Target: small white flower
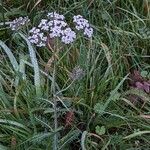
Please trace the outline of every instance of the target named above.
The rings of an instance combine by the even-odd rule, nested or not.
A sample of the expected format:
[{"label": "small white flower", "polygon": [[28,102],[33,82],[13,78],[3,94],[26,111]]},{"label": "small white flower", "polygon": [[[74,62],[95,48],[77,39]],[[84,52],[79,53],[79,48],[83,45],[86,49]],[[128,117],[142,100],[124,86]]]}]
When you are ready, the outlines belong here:
[{"label": "small white flower", "polygon": [[53,26],[54,22],[55,21],[50,21],[47,23],[49,27]]},{"label": "small white flower", "polygon": [[[49,36],[50,34],[50,38],[59,37],[61,37],[63,33],[64,28],[68,25],[67,24],[66,22],[62,20],[57,20],[61,17],[58,16],[60,15],[55,13],[54,15],[56,16],[52,18],[51,19],[48,23],[50,27],[50,31],[49,29],[50,33]],[[48,15],[50,16],[53,14],[51,13]]]},{"label": "small white flower", "polygon": [[84,26],[80,25],[76,25],[76,29],[79,30],[85,29],[84,28]]},{"label": "small white flower", "polygon": [[28,32],[32,35],[28,37],[28,40],[32,43],[39,47],[46,46],[46,42],[47,38],[48,37],[44,36],[44,33],[40,31],[41,30],[35,27],[34,27]]},{"label": "small white flower", "polygon": [[44,19],[43,18],[38,26],[41,30],[48,31],[49,29],[49,27],[48,20]]},{"label": "small white flower", "polygon": [[76,37],[76,33],[75,32],[70,29],[72,28],[67,28],[63,31],[63,35],[61,39],[63,43],[68,44],[72,43],[75,39]]},{"label": "small white flower", "polygon": [[52,23],[53,21],[53,26],[60,26],[60,29],[62,27],[66,27],[67,25],[67,23],[61,20],[53,20]]},{"label": "small white flower", "polygon": [[62,27],[66,27],[67,25],[67,23],[63,21],[60,21],[60,26]]},{"label": "small white flower", "polygon": [[17,18],[10,23],[10,26],[11,30],[15,31],[13,30],[18,30],[24,25],[26,24],[31,20],[27,18],[29,17],[26,17],[22,18],[24,17],[21,17]]},{"label": "small white flower", "polygon": [[93,28],[89,27],[91,28],[85,28],[84,33],[84,35],[88,36],[88,38],[92,37],[93,33]]},{"label": "small white flower", "polygon": [[78,30],[83,30],[84,31],[84,35],[88,36],[89,38],[92,37],[93,32],[93,28],[91,28],[89,23],[88,20],[84,19],[81,15],[78,15],[73,17],[73,21],[75,24],[75,28]]},{"label": "small white flower", "polygon": [[66,18],[64,16],[59,14],[55,12],[50,12],[52,13],[48,13],[47,17],[49,17],[50,19],[54,18],[52,19],[64,20]]},{"label": "small white flower", "polygon": [[77,20],[82,18],[83,20],[83,16],[79,15],[73,17],[73,21],[75,22],[79,21]]},{"label": "small white flower", "polygon": [[[47,36],[48,36],[51,38],[60,38],[63,43],[68,44],[72,43],[76,38],[76,34],[68,25],[65,21],[65,17],[64,16],[59,14],[55,12],[50,12],[52,13],[48,13],[47,17],[49,18],[47,19],[42,19],[38,26],[38,28],[34,27],[29,31],[30,35],[28,39],[31,40],[29,41],[39,47],[46,46]],[[73,22],[74,22],[76,26],[75,26],[77,30],[82,30],[85,36],[89,37],[88,38],[92,37],[93,32],[93,28],[90,25],[88,21],[89,20],[84,19],[81,15],[78,15],[73,17]]]},{"label": "small white flower", "polygon": [[42,47],[46,46],[46,44],[42,42],[41,42],[37,44],[38,47]]},{"label": "small white flower", "polygon": [[38,29],[35,27],[34,27],[28,32],[31,33],[38,34],[40,31],[40,29]]},{"label": "small white flower", "polygon": [[51,28],[50,33],[51,31],[50,36],[51,38],[58,37],[60,37],[62,35],[62,31],[60,27],[58,26],[53,26],[55,27]]},{"label": "small white flower", "polygon": [[38,35],[41,40],[41,41],[45,41],[45,43],[47,39],[48,38],[44,37],[44,33],[39,33]]}]

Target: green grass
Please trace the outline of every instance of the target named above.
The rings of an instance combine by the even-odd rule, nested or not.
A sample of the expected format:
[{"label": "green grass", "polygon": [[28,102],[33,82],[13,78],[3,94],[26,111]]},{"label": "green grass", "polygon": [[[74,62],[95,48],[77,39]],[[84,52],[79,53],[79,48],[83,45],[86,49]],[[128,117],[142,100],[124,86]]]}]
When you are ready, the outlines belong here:
[{"label": "green grass", "polygon": [[[11,1],[0,1],[0,97],[0,149],[25,150],[49,150],[53,149],[66,150],[74,149],[100,150],[146,150],[150,149],[150,119],[147,118],[150,116],[150,95],[144,91],[138,90],[129,86],[129,74],[131,70],[138,69],[141,73],[145,72],[150,73],[150,46],[149,42],[150,38],[150,11],[145,10],[144,1],[134,0],[83,0],[79,1],[75,0],[52,0],[42,1],[28,0],[24,1],[16,0]],[[77,39],[72,45],[68,46],[60,45],[62,48],[58,55],[59,58],[45,71],[45,67],[48,66],[47,62],[52,58],[52,52],[46,48],[36,48],[29,43],[25,37],[29,29],[23,29],[18,33],[13,33],[8,26],[8,22],[19,16],[24,16],[28,15],[31,20],[31,24],[26,28],[30,28],[38,23],[43,16],[52,11],[56,11],[65,15],[69,23],[73,15],[81,14],[91,23],[94,29],[94,34],[91,40],[86,39],[79,35]],[[80,80],[71,81],[68,76],[75,66],[79,66],[84,70],[85,74]],[[136,104],[132,102],[129,96],[131,94],[142,97],[144,104],[139,102]],[[73,112],[71,126],[66,126],[66,114]],[[147,80],[150,80],[150,76],[146,75]]]}]

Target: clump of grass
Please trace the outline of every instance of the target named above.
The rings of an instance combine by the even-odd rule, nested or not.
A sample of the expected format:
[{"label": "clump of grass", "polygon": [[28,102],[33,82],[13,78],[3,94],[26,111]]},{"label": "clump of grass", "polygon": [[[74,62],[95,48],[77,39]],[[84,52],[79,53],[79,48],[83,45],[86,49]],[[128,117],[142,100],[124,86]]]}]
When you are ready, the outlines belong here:
[{"label": "clump of grass", "polygon": [[[149,93],[129,85],[131,79],[130,75],[133,70],[139,70],[145,81],[150,81],[149,71],[150,73],[149,60],[150,55],[149,50],[149,18],[148,3],[130,0],[98,1],[79,1],[74,0],[61,2],[60,0],[52,1],[39,1],[37,2],[29,0],[26,2],[33,5],[25,5],[24,2],[16,1],[13,3],[8,1],[3,4],[3,11],[0,17],[0,76],[0,148],[3,149],[95,149],[149,149],[150,120],[149,122],[150,98]],[[63,13],[66,17],[67,22],[72,26],[70,19],[73,15],[81,14],[91,23],[94,30],[94,34],[91,40],[87,39],[80,34],[73,44],[66,46],[60,46],[60,50],[57,56],[52,52],[53,48],[57,44],[51,40],[49,44],[49,49],[44,47],[38,48],[32,46],[26,38],[28,29],[21,30],[21,34],[13,34],[8,26],[9,21],[16,17],[28,15],[31,20],[31,24],[27,27],[36,26],[39,20],[48,12],[53,10]],[[81,73],[81,78],[72,78],[78,75]],[[133,98],[138,102],[133,104]],[[53,137],[57,138],[54,144]],[[6,4],[10,4],[10,9]],[[55,58],[55,63],[52,58]]]}]

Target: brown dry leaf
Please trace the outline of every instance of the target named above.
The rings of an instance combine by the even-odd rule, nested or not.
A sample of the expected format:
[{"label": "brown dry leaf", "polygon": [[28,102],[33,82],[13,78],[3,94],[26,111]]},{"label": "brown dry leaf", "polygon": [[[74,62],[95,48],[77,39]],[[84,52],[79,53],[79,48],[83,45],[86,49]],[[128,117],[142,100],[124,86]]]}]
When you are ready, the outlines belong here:
[{"label": "brown dry leaf", "polygon": [[69,56],[69,60],[71,64],[76,64],[79,58],[79,56],[80,54],[78,49],[74,49],[74,50],[70,52]]},{"label": "brown dry leaf", "polygon": [[88,0],[88,7],[86,8],[90,8],[91,6],[94,2],[94,0]]},{"label": "brown dry leaf", "polygon": [[49,72],[47,71],[50,70],[52,65],[54,61],[54,54],[48,61],[45,67],[45,72]]},{"label": "brown dry leaf", "polygon": [[136,87],[135,83],[136,85],[136,82],[143,82],[144,80],[139,71],[137,70],[133,70],[133,72],[131,72],[129,76],[131,80],[130,80],[129,84],[134,87]]},{"label": "brown dry leaf", "polygon": [[105,43],[101,43],[101,45],[105,53],[107,60],[109,64],[110,66],[111,64],[111,60],[112,62],[111,55],[111,54],[108,47]]},{"label": "brown dry leaf", "polygon": [[143,5],[145,13],[148,15],[150,14],[150,2],[147,0],[143,0]]},{"label": "brown dry leaf", "polygon": [[46,44],[48,49],[53,53],[54,53],[55,46],[54,43],[54,39],[50,38],[50,36],[48,34]]},{"label": "brown dry leaf", "polygon": [[16,149],[17,141],[16,143],[16,138],[13,136],[12,135],[11,142],[11,149],[13,149],[11,150]]},{"label": "brown dry leaf", "polygon": [[34,5],[30,12],[31,13],[34,9],[42,0],[38,0]]},{"label": "brown dry leaf", "polygon": [[65,120],[65,127],[72,126],[74,119],[75,115],[74,117],[74,112],[72,111],[70,111],[66,113]]},{"label": "brown dry leaf", "polygon": [[129,76],[131,80],[129,81],[129,85],[132,87],[145,91],[146,93],[150,93],[150,81],[144,78],[143,78],[138,70],[134,70],[131,74],[130,72],[130,76]]},{"label": "brown dry leaf", "polygon": [[103,43],[101,43],[101,45],[104,51],[109,65],[111,65],[111,60],[112,62],[111,55],[111,54],[107,45]]},{"label": "brown dry leaf", "polygon": [[105,53],[106,59],[107,59],[109,68],[111,68],[112,73],[113,71],[111,65],[112,67],[112,60],[111,53],[108,47],[105,43],[101,43],[101,45]]}]

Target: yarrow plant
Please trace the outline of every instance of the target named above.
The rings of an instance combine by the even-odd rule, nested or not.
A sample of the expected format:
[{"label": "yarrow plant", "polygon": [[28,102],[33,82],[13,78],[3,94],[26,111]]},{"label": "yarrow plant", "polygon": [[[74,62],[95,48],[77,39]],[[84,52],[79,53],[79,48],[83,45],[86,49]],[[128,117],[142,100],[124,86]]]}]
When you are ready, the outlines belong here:
[{"label": "yarrow plant", "polygon": [[[47,18],[41,19],[41,20],[37,27],[33,27],[29,32],[28,40],[33,44],[38,47],[43,47],[47,46],[49,48],[50,43],[50,39],[54,40],[55,38],[61,40],[62,43],[67,44],[74,42],[77,36],[74,30],[71,29],[65,20],[65,17],[55,12],[52,12],[47,14]],[[58,46],[52,48],[53,53],[50,60],[51,65],[53,62],[53,72],[52,76],[53,78],[51,86],[51,92],[53,95],[53,100],[54,106],[53,104],[54,114],[54,132],[55,130],[53,145],[53,149],[57,149],[58,143],[57,128],[58,130],[57,111],[57,98],[56,85],[56,81],[57,67],[56,62],[58,58],[57,54],[59,53],[59,48]],[[88,21],[81,16],[79,15],[78,15],[73,17],[73,21],[75,25],[75,29],[79,30],[83,30],[85,36],[86,36],[91,39],[93,32],[93,30]],[[75,81],[81,79],[84,75],[85,73],[83,69],[78,66],[73,69],[69,76],[71,80]],[[10,28],[13,30],[18,30],[21,26],[26,24],[29,20],[28,17],[23,18],[21,17],[17,19],[16,19],[10,24]],[[74,113],[72,112],[68,114],[70,115],[71,113],[71,120],[66,119],[68,120],[65,125],[70,124],[71,124]],[[32,53],[31,57],[34,62],[36,60],[32,58],[36,58],[36,55],[33,49],[31,53]],[[36,70],[35,73],[36,75]]]},{"label": "yarrow plant", "polygon": [[29,22],[30,22],[30,19],[27,17],[29,16],[25,17],[21,17],[17,18],[10,23],[10,26],[11,30],[16,31],[18,30],[23,26]]}]

